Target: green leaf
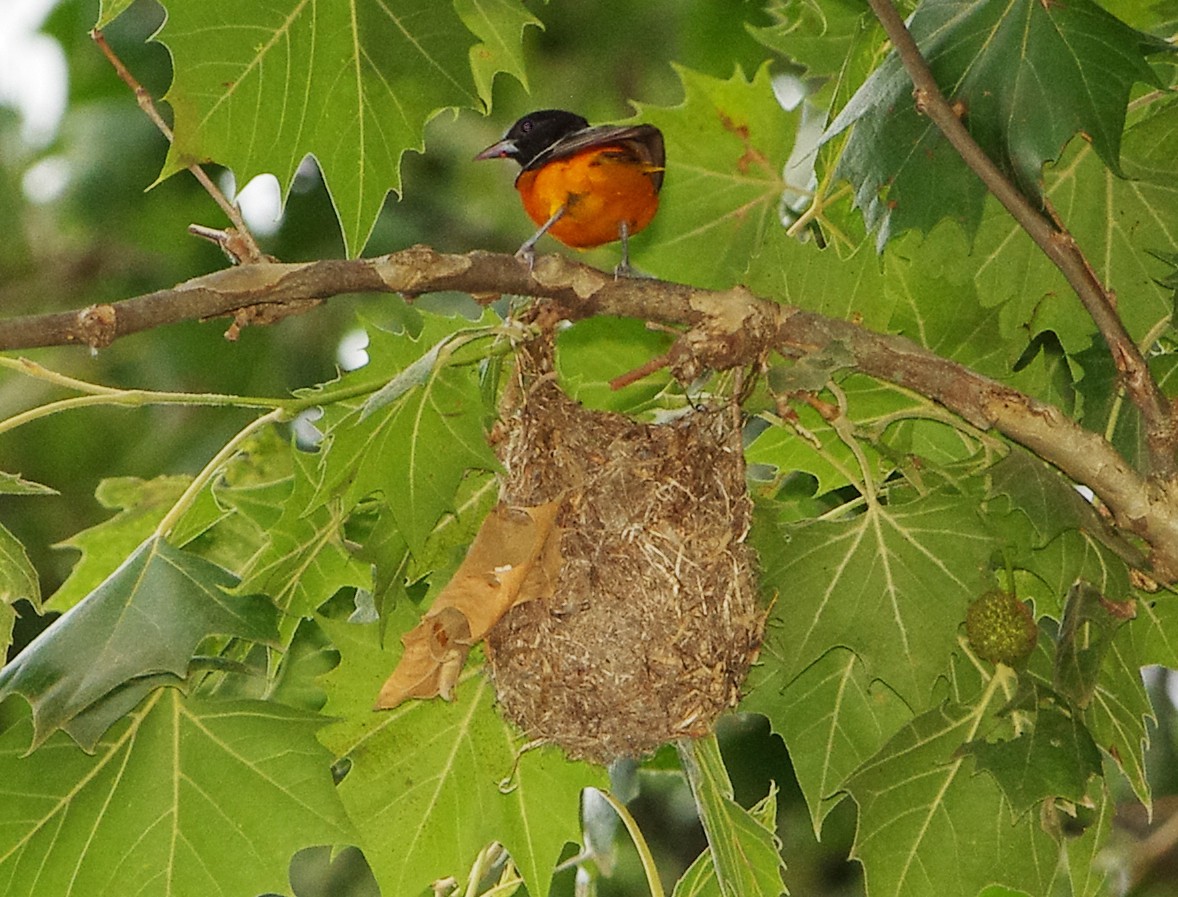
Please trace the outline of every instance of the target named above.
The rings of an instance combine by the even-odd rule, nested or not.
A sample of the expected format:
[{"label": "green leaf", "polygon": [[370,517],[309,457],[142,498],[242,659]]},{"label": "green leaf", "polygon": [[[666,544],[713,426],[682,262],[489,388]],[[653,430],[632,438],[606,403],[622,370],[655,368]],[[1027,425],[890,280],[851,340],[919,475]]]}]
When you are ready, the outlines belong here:
[{"label": "green leaf", "polygon": [[1016,814],[1025,814],[1045,799],[1059,797],[1078,803],[1085,799],[1091,777],[1101,773],[1101,758],[1091,735],[1078,716],[1046,688],[1031,683],[1024,686],[1006,711],[1018,715],[1021,730],[1015,738],[970,741],[962,747],[962,753],[974,757],[976,768],[992,775]]},{"label": "green leaf", "polygon": [[649,227],[633,241],[637,265],[653,274],[702,287],[727,288],[741,279],[752,256],[773,228],[779,228],[778,206],[784,186],[781,173],[792,146],[792,133],[801,113],[783,111],[774,96],[769,68],[763,65],[750,82],[739,70],[726,81],[678,67],[685,94],[683,104],[672,108],[638,104],[638,118],[660,127],[665,137],[668,169],[661,195],[660,212]]},{"label": "green leaf", "polygon": [[806,68],[808,76],[835,76],[847,58],[862,44],[880,42],[884,34],[867,8],[855,0],[825,0],[821,3],[776,1],[766,5],[774,23],[767,27],[749,27],[754,36],[767,46]]},{"label": "green leaf", "polygon": [[967,497],[935,494],[906,504],[882,505],[871,502],[863,513],[845,520],[811,522],[774,535],[767,526],[753,531],[752,540],[763,562],[762,587],[778,593],[766,636],[766,647],[782,659],[781,682],[786,684],[837,644],[849,648],[863,660],[868,678],[879,678],[913,708],[928,707],[931,689],[956,645],[957,631],[969,602],[984,590],[989,559],[996,542],[983,530],[974,503]]},{"label": "green leaf", "polygon": [[156,538],[143,543],[112,575],[54,624],[0,673],[0,699],[19,693],[31,704],[34,722],[34,746],[123,683],[141,676],[163,673],[184,677],[196,645],[209,634],[230,635],[270,643],[275,637],[275,608],[267,600],[230,595],[226,590],[236,582],[228,572]]},{"label": "green leaf", "polygon": [[1134,627],[1127,625],[1118,628],[1104,654],[1103,665],[1089,705],[1084,713],[1084,719],[1097,745],[1110,755],[1125,775],[1139,800],[1147,807],[1151,806],[1151,791],[1145,768],[1145,752],[1149,739],[1146,723],[1156,718],[1141,676],[1142,659],[1136,654],[1136,645],[1129,634]]},{"label": "green leaf", "polygon": [[745,283],[755,292],[780,302],[839,318],[856,319],[869,328],[883,330],[887,328],[895,305],[896,293],[887,286],[879,257],[867,247],[861,247],[847,258],[832,248],[821,249],[813,242],[803,242],[788,234],[783,223],[777,222],[769,228],[760,246],[756,247]]},{"label": "green leaf", "polygon": [[295,472],[293,489],[285,500],[281,516],[268,527],[266,546],[253,557],[236,592],[243,595],[260,593],[268,595],[281,610],[294,617],[308,616],[343,587],[372,588],[369,566],[357,559],[344,543],[343,527],[345,516],[339,499],[313,505],[311,500],[316,490],[316,456],[295,452],[293,458]]},{"label": "green leaf", "polygon": [[42,496],[59,494],[56,490],[48,486],[25,479],[17,475],[0,471],[0,495],[23,495],[27,496],[36,495]]},{"label": "green leaf", "polygon": [[[1154,337],[1169,325],[1174,311],[1173,289],[1157,283],[1168,267],[1149,254],[1171,248],[1166,235],[1178,232],[1178,176],[1161,182],[1125,180],[1112,175],[1089,144],[1075,139],[1046,173],[1047,194],[1054,208],[1092,264],[1098,280],[1115,288],[1118,311],[1130,334],[1139,341]],[[994,199],[986,201],[983,220],[973,242],[972,261],[976,294],[985,306],[1000,306],[1000,337],[1007,343],[1011,365],[1037,333],[1049,330],[1055,333],[1069,357],[1082,352],[1097,338],[1094,325],[1058,270]],[[930,239],[937,240],[952,227],[938,228]],[[1124,155],[1128,161],[1138,149],[1127,144]]]},{"label": "green leaf", "polygon": [[[706,848],[684,873],[676,883],[672,897],[721,897],[722,893],[716,871],[716,867],[713,852]],[[748,810],[749,817],[766,832],[772,833],[776,831],[777,787],[772,782],[769,793]]]},{"label": "green leaf", "polygon": [[561,387],[570,397],[589,408],[627,413],[634,413],[649,407],[668,386],[668,376],[664,370],[617,390],[610,387],[610,381],[665,353],[671,346],[670,336],[664,332],[653,331],[640,320],[597,316],[577,323],[557,334],[556,364]]},{"label": "green leaf", "polygon": [[514,77],[528,90],[521,36],[528,26],[542,27],[542,23],[521,4],[512,0],[454,0],[455,10],[463,23],[481,42],[470,47],[470,63],[478,94],[485,107],[489,109],[492,104],[492,86],[495,75],[502,72]]},{"label": "green leaf", "polygon": [[763,713],[788,747],[797,780],[813,821],[815,835],[819,837],[825,816],[843,799],[840,791],[851,774],[881,748],[913,714],[895,693],[877,680],[873,681],[865,674],[863,662],[849,649],[835,647],[789,683],[783,683],[780,673],[787,666],[777,654],[779,641],[775,639],[765,645],[745,687],[750,691],[741,704],[741,710]]},{"label": "green leaf", "polygon": [[708,841],[712,865],[720,893],[726,897],[776,897],[786,892],[781,875],[784,866],[775,830],[735,802],[731,785],[715,735],[711,734],[698,739],[679,740],[677,747]]},{"label": "green leaf", "polygon": [[[1039,192],[1044,164],[1057,158],[1069,139],[1082,131],[1110,170],[1119,171],[1120,144],[1130,90],[1135,82],[1158,83],[1144,55],[1158,47],[1089,0],[1050,5],[1034,0],[924,0],[908,25],[946,97],[966,104],[965,124],[987,155],[1032,194]],[[908,74],[894,53],[878,68],[827,129],[827,141],[854,126],[838,165],[838,174],[851,180],[869,228],[879,228],[878,245],[911,228],[928,233],[941,218],[954,217],[971,236],[980,224],[985,189],[929,119],[917,111]],[[952,195],[952,207],[943,201]]]},{"label": "green leaf", "polygon": [[1077,582],[1069,590],[1064,606],[1053,674],[1053,686],[1078,708],[1087,708],[1097,687],[1105,654],[1111,645],[1115,631],[1124,621],[1124,617],[1115,617],[1101,592],[1087,582]]},{"label": "green leaf", "polygon": [[[523,739],[494,711],[492,687],[478,668],[466,670],[453,702],[412,701],[391,712],[379,714],[370,709],[381,684],[394,667],[401,649],[381,649],[376,626],[320,621],[342,656],[340,666],[323,680],[330,700],[324,711],[342,720],[322,731],[321,739],[337,757],[349,759],[352,768],[340,786],[340,796],[360,831],[362,848],[385,894],[415,894],[434,880],[452,875],[462,879],[479,849],[494,839],[503,844],[513,858],[531,894],[546,897],[555,863],[565,844],[581,838],[576,816],[582,787],[607,788],[604,770],[565,759],[559,750],[549,747],[522,751]],[[395,608],[387,626],[391,641],[416,622],[416,614],[402,606]]]},{"label": "green leaf", "polygon": [[158,39],[168,47],[174,62],[174,80],[165,97],[175,113],[175,138],[160,177],[166,177],[194,162],[213,160],[232,168],[240,186],[266,171],[277,176],[285,196],[299,163],[313,153],[330,191],[349,257],[358,253],[369,237],[388,191],[401,191],[400,162],[406,150],[422,151],[424,125],[442,110],[489,104],[490,86],[496,70],[522,71],[521,31],[537,20],[505,0],[399,0],[395,5],[367,3],[308,5],[289,0],[271,5],[216,0],[204,3],[171,3]]},{"label": "green leaf", "polygon": [[1154,105],[1143,119],[1133,124],[1125,133],[1123,166],[1128,176],[1134,179],[1150,181],[1172,187],[1178,165],[1178,104],[1171,95]]},{"label": "green leaf", "polygon": [[[11,613],[10,606],[19,600],[28,600],[39,612],[41,605],[41,596],[39,578],[22,544],[7,528],[0,526],[0,657],[11,640],[5,637],[4,619],[6,614]],[[6,632],[11,636],[11,618]]]},{"label": "green leaf", "polygon": [[994,709],[996,694],[988,690],[971,706],[948,704],[920,715],[898,732],[846,785],[861,813],[852,855],[863,863],[868,894],[877,897],[974,897],[989,884],[999,884],[1031,894],[1044,894],[1057,861],[1058,848],[1040,826],[1037,814],[1027,814],[1013,822],[1011,810],[991,777],[970,774],[965,758],[955,755],[962,743],[973,740],[984,717]]},{"label": "green leaf", "polygon": [[[477,375],[472,365],[432,367],[422,383],[366,414],[366,403],[342,402],[325,410],[326,444],[320,455],[324,473],[313,503],[319,504],[342,494],[345,512],[367,497],[378,493],[387,505],[402,537],[417,556],[421,554],[427,536],[443,514],[453,510],[457,488],[469,469],[495,470],[499,465],[483,434],[486,410]],[[371,329],[369,353],[376,361],[357,376],[344,378],[345,385],[360,378],[371,383],[377,376],[393,380],[446,335],[461,327],[466,321],[429,316],[423,329],[416,339]]]},{"label": "green leaf", "polygon": [[154,530],[192,480],[189,476],[158,476],[150,480],[128,477],[107,478],[101,481],[94,495],[104,508],[120,511],[116,515],[61,542],[58,547],[76,549],[83,554],[67,579],[46,604],[50,610],[64,611],[72,607],[110,575]]},{"label": "green leaf", "polygon": [[39,612],[41,608],[41,594],[39,577],[22,544],[8,529],[0,525],[0,665],[2,667],[13,638],[13,632],[17,614],[13,606],[18,600],[26,600]]},{"label": "green leaf", "polygon": [[104,736],[91,756],[59,734],[26,757],[32,726],[25,715],[0,736],[0,761],[6,773],[0,780],[0,886],[8,897],[120,897],[130,894],[237,896],[289,891],[287,871],[292,853],[308,845],[350,843],[351,828],[331,781],[326,753],[314,740],[323,718],[269,701],[217,702],[185,697],[174,689],[163,689]]}]

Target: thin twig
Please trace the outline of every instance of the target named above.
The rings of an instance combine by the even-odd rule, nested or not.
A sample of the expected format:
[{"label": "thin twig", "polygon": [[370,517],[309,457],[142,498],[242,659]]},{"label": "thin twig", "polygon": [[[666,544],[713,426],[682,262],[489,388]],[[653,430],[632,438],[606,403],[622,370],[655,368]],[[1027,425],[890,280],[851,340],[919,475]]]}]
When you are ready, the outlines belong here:
[{"label": "thin twig", "polygon": [[942,93],[928,65],[891,0],[868,0],[912,79],[917,109],[928,117],[1016,221],[1063,274],[1104,337],[1129,396],[1140,411],[1145,422],[1151,474],[1165,481],[1178,481],[1178,435],[1170,404],[1150,372],[1143,356],[1116,312],[1114,294],[1101,282],[1072,235],[1059,220],[1053,221],[1030,202],[978,145]]},{"label": "thin twig", "polygon": [[[194,163],[186,166],[231,221],[237,239],[232,242],[234,260],[242,262],[258,262],[268,260],[261,251],[243,219],[237,206],[229,200],[200,166]],[[173,140],[173,132],[158,111],[150,94],[129,71],[107,42],[103,33],[97,29],[92,29],[90,35],[123,82],[131,88],[139,106],[171,144]],[[229,241],[217,241],[226,249],[229,245]]]}]

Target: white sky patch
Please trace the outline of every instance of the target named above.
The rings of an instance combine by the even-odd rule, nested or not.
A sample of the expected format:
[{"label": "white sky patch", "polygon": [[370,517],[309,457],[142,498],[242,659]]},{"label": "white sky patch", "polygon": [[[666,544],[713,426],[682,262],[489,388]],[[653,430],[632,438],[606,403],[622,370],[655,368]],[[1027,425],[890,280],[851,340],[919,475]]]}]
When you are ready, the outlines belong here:
[{"label": "white sky patch", "polygon": [[22,121],[21,139],[34,148],[47,146],[55,136],[65,109],[67,97],[67,68],[64,52],[56,40],[36,32],[55,5],[57,0],[3,0],[0,4],[0,88],[0,104],[17,109]]},{"label": "white sky patch", "polygon": [[368,335],[364,329],[358,328],[347,332],[341,337],[337,350],[337,361],[341,369],[345,371],[355,370],[364,366],[368,363],[369,357],[366,350],[369,343]]},{"label": "white sky patch", "polygon": [[231,171],[224,171],[219,179],[220,188],[230,200],[236,202],[248,227],[257,236],[270,236],[277,232],[281,224],[283,215],[281,189],[277,178],[271,174],[259,175],[250,180],[240,192],[235,195],[236,181]]}]

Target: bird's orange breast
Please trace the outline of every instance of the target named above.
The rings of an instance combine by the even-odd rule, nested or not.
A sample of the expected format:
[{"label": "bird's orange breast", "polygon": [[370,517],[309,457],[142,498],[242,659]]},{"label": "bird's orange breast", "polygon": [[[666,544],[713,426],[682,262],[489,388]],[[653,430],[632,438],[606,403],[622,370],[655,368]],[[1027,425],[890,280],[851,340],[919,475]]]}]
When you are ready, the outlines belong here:
[{"label": "bird's orange breast", "polygon": [[620,226],[624,221],[631,236],[648,225],[658,208],[658,192],[650,172],[659,170],[636,158],[625,146],[592,147],[573,156],[555,160],[536,168],[523,171],[516,181],[526,212],[537,225],[543,225],[564,205],[567,211],[547,232],[566,245],[577,248],[589,248],[619,240]]}]

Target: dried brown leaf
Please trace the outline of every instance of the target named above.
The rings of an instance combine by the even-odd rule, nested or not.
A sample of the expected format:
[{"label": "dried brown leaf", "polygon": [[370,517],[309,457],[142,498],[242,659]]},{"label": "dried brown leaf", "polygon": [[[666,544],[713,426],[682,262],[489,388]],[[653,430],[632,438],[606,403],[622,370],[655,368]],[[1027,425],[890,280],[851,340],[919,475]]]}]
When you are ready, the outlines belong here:
[{"label": "dried brown leaf", "polygon": [[375,709],[392,709],[407,699],[439,696],[449,701],[470,648],[478,642],[512,606],[526,601],[551,596],[560,570],[559,529],[554,525],[560,502],[551,502],[534,507],[518,508],[500,502],[484,521],[463,562],[419,624],[402,637],[405,652],[379,694]]}]

